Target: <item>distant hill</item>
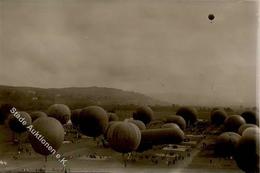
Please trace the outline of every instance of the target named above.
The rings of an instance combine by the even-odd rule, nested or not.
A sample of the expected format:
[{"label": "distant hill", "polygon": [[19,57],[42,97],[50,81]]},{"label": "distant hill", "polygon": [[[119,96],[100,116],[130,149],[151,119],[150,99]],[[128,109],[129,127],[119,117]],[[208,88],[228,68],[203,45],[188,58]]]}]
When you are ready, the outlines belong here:
[{"label": "distant hill", "polygon": [[59,88],[50,88],[46,89],[42,88],[26,87],[0,86],[0,104],[9,103],[14,105],[21,110],[33,110],[46,109],[50,105],[54,103],[63,103],[68,105],[73,109],[82,107],[90,105],[144,105],[142,104],[151,105],[165,105],[168,103],[163,102],[142,94],[128,91],[124,91],[119,89],[100,87],[81,87]]}]

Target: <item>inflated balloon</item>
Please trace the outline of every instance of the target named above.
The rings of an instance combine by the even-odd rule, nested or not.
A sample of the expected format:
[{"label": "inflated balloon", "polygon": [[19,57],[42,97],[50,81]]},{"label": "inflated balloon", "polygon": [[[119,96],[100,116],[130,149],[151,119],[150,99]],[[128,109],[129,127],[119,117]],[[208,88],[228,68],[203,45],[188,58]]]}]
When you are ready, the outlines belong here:
[{"label": "inflated balloon", "polygon": [[[119,123],[122,121],[112,121],[110,122],[109,122],[105,130],[104,135],[104,136],[106,140],[109,135],[108,132],[109,130],[112,126],[114,124],[119,122]],[[113,130],[109,131],[112,132],[112,131]],[[114,126],[113,127],[114,129]]]},{"label": "inflated balloon", "polygon": [[72,110],[71,113],[71,121],[74,128],[77,128],[79,125],[79,120],[81,109],[75,109],[77,110]]},{"label": "inflated balloon", "polygon": [[108,124],[108,116],[105,110],[102,108],[98,106],[90,106],[81,110],[79,120],[79,128],[81,132],[87,136],[94,137],[100,136],[100,135],[104,133],[106,128]]},{"label": "inflated balloon", "polygon": [[142,121],[144,124],[148,124],[149,122],[153,120],[153,110],[148,106],[141,106],[143,107],[138,107],[136,111],[136,112],[133,113],[133,117],[134,119]]},{"label": "inflated balloon", "polygon": [[108,130],[108,140],[109,144],[114,150],[122,153],[126,153],[134,151],[137,149],[140,143],[141,139],[141,134],[139,129],[135,124],[126,122],[117,122],[119,123],[114,123]]},{"label": "inflated balloon", "polygon": [[249,127],[251,128],[247,128],[243,133],[243,134],[236,147],[236,151],[234,157],[238,167],[247,173],[258,173],[259,171],[259,137],[260,133],[259,132],[259,128],[255,128]]},{"label": "inflated balloon", "polygon": [[212,112],[211,113],[211,123],[218,126],[224,123],[225,119],[228,117],[227,113],[223,110],[216,110]]},{"label": "inflated balloon", "polygon": [[41,117],[47,117],[47,114],[41,111],[35,111],[31,113],[30,112],[31,119],[32,117],[32,122],[33,122],[37,119]]},{"label": "inflated balloon", "polygon": [[107,112],[109,119],[109,121],[118,121],[119,119],[119,117],[114,113],[109,112],[108,114]]},{"label": "inflated balloon", "polygon": [[10,110],[14,107],[10,104],[3,104],[2,106],[1,104],[0,111],[0,124],[4,124],[5,120],[7,119],[10,114]]},{"label": "inflated balloon", "polygon": [[194,124],[197,120],[197,116],[198,114],[196,109],[191,107],[182,107],[178,109],[176,113],[176,115],[178,115],[184,118],[186,122],[186,123],[188,126]]},{"label": "inflated balloon", "polygon": [[59,121],[60,121],[61,124],[65,124],[69,121],[71,114],[71,112],[68,106],[63,104],[54,104],[50,106],[47,111],[48,116],[55,118]]},{"label": "inflated balloon", "polygon": [[181,143],[184,139],[184,133],[179,127],[175,127],[173,128],[166,128],[154,129],[150,129],[142,130],[141,133],[142,138],[141,139],[141,143],[145,143],[154,145],[167,144],[174,144]]},{"label": "inflated balloon", "polygon": [[140,130],[145,130],[146,128],[145,124],[141,121],[139,120],[134,120],[130,119],[128,120],[127,121],[127,122],[135,124]]},{"label": "inflated balloon", "polygon": [[225,129],[226,131],[237,132],[239,128],[242,125],[247,123],[245,122],[244,118],[239,115],[232,115],[228,117],[227,117],[225,121],[224,122]]},{"label": "inflated balloon", "polygon": [[173,123],[167,123],[165,124],[164,124],[160,127],[163,128],[180,128],[177,124]]},{"label": "inflated balloon", "polygon": [[[64,139],[64,130],[62,125],[57,119],[50,117],[41,117],[34,121],[32,125],[33,125],[31,129],[28,127],[29,140],[31,144],[33,149],[38,153],[46,156],[52,154],[60,148]],[[34,135],[38,132],[39,135]],[[41,135],[42,137],[38,136]]]},{"label": "inflated balloon", "polygon": [[11,130],[17,133],[21,133],[26,131],[28,129],[26,128],[29,124],[30,126],[32,122],[30,115],[28,113],[21,111],[22,112],[18,112],[9,116],[8,120],[8,124]]},{"label": "inflated balloon", "polygon": [[183,131],[186,127],[186,122],[184,118],[180,116],[175,115],[171,115],[171,116],[166,117],[165,122],[168,123],[176,123]]},{"label": "inflated balloon", "polygon": [[258,126],[254,124],[244,124],[240,126],[238,130],[238,134],[241,135],[242,135],[245,130],[250,127],[258,128]]},{"label": "inflated balloon", "polygon": [[215,152],[218,156],[225,157],[233,156],[235,152],[235,148],[237,144],[241,137],[240,135],[234,132],[225,132],[223,133],[217,137],[215,148]]},{"label": "inflated balloon", "polygon": [[257,114],[253,111],[246,111],[242,113],[241,116],[245,119],[246,123],[253,124],[258,124],[258,118]]}]

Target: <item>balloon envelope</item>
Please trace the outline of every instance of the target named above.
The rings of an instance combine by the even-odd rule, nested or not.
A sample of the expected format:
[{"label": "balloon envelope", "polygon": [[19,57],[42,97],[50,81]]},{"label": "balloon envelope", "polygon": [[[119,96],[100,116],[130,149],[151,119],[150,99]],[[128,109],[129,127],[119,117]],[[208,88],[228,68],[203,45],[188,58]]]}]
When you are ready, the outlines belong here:
[{"label": "balloon envelope", "polygon": [[64,139],[64,130],[62,125],[57,119],[50,117],[41,117],[34,121],[32,125],[33,125],[33,129],[41,135],[42,135],[43,139],[49,144],[48,147],[46,143],[43,143],[43,140],[39,140],[33,133],[32,135],[32,131],[28,131],[29,135],[29,140],[34,150],[38,153],[46,156],[52,154],[53,148],[56,152],[60,147]]},{"label": "balloon envelope", "polygon": [[65,124],[69,121],[71,114],[71,112],[68,106],[63,104],[54,104],[50,106],[47,111],[48,116],[55,118],[59,121],[60,121],[61,124]]},{"label": "balloon envelope", "polygon": [[104,133],[108,124],[108,116],[105,110],[102,108],[98,106],[90,106],[81,110],[79,120],[79,128],[81,132],[87,136],[94,137],[96,137]]},{"label": "balloon envelope", "polygon": [[133,117],[134,119],[142,121],[144,124],[148,124],[149,122],[153,120],[153,110],[148,106],[140,106],[142,107],[138,107],[136,111],[136,112],[133,113]]}]

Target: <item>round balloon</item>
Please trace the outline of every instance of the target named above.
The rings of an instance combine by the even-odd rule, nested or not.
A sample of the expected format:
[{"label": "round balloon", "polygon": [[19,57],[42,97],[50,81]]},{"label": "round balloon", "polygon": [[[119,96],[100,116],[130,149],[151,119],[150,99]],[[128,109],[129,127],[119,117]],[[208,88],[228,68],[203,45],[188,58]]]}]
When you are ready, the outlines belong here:
[{"label": "round balloon", "polygon": [[145,130],[146,128],[145,124],[141,121],[139,120],[134,120],[130,119],[128,120],[127,121],[127,122],[135,124],[140,130]]},{"label": "round balloon", "polygon": [[235,152],[235,148],[238,142],[241,137],[240,135],[234,132],[225,132],[223,133],[217,137],[215,148],[215,152],[218,156],[225,157],[233,156]]},{"label": "round balloon", "polygon": [[241,135],[242,135],[245,130],[250,127],[258,128],[258,126],[254,124],[244,124],[240,126],[238,130],[238,134]]},{"label": "round balloon", "polygon": [[246,111],[242,113],[241,116],[245,119],[246,123],[253,124],[258,124],[258,119],[259,121],[257,114],[253,111]]},{"label": "round balloon", "polygon": [[65,124],[69,121],[71,114],[71,112],[68,106],[63,104],[54,104],[50,106],[47,111],[48,116],[51,117],[55,118],[59,121],[60,121],[61,124]]},{"label": "round balloon", "polygon": [[246,172],[251,173],[258,173],[259,171],[259,148],[258,150],[259,144],[259,137],[260,133],[259,132],[259,128],[255,128],[249,127],[251,128],[247,128],[243,133],[243,134],[236,147],[236,151],[234,157],[237,164],[239,168]]},{"label": "round balloon", "polygon": [[184,118],[180,116],[174,115],[170,116],[166,117],[166,118],[165,122],[168,123],[176,123],[183,131],[186,127],[186,122]]},{"label": "round balloon", "polygon": [[186,122],[187,125],[191,125],[195,123],[197,120],[197,114],[198,114],[196,109],[191,107],[182,107],[178,109],[176,113],[176,115],[178,115],[184,118]]},{"label": "round balloon", "polygon": [[[33,149],[38,153],[46,156],[51,154],[55,154],[62,144],[64,140],[64,130],[62,125],[57,119],[50,117],[41,117],[34,121],[30,130],[29,126],[28,125],[29,132],[28,130],[29,136],[29,140],[31,144]],[[40,135],[35,135],[38,133]]]},{"label": "round balloon", "polygon": [[153,110],[148,106],[140,106],[142,107],[138,107],[136,111],[136,112],[133,113],[133,117],[134,119],[142,121],[144,124],[148,124],[149,122],[153,120]]},{"label": "round balloon", "polygon": [[32,123],[32,121],[30,115],[28,113],[21,111],[9,116],[8,120],[8,124],[11,130],[17,133],[21,133],[26,131],[27,129],[26,127]]},{"label": "round balloon", "polygon": [[121,122],[117,123],[114,123],[108,130],[108,140],[109,144],[114,150],[122,153],[126,153],[134,151],[137,149],[140,143],[141,139],[141,134],[139,129],[135,124],[126,122]]},{"label": "round balloon", "polygon": [[240,126],[246,123],[244,119],[244,118],[239,115],[232,115],[228,117],[227,117],[225,121],[224,122],[225,129],[226,131],[237,132]]},{"label": "round balloon", "polygon": [[225,119],[228,117],[227,113],[223,110],[216,110],[212,112],[211,115],[211,123],[218,126],[224,123]]},{"label": "round balloon", "polygon": [[32,122],[41,117],[47,117],[47,114],[41,111],[33,111],[35,112],[31,112],[30,115],[32,119]]},{"label": "round balloon", "polygon": [[81,132],[87,136],[94,137],[100,136],[100,135],[104,133],[106,128],[108,124],[108,116],[105,110],[102,108],[98,106],[90,106],[81,110],[79,118],[79,128]]},{"label": "round balloon", "polygon": [[114,113],[109,112],[108,114],[107,112],[109,119],[109,121],[119,121],[119,117]]}]

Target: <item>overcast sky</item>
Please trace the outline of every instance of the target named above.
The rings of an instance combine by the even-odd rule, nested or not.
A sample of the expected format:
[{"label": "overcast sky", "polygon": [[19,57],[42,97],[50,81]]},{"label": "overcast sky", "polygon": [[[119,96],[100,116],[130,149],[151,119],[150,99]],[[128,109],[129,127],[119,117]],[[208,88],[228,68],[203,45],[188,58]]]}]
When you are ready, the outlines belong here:
[{"label": "overcast sky", "polygon": [[[45,87],[69,87],[73,86],[82,87],[93,86],[110,87],[139,92],[160,98],[167,101],[178,103],[177,100],[188,103],[215,104],[242,104],[246,105],[255,104],[256,94],[256,64],[257,10],[256,1],[224,0],[106,0],[0,0],[1,7],[0,12],[0,40],[1,44],[0,55],[0,84],[5,85]],[[211,24],[207,17],[209,13],[213,13],[216,18]]]}]

